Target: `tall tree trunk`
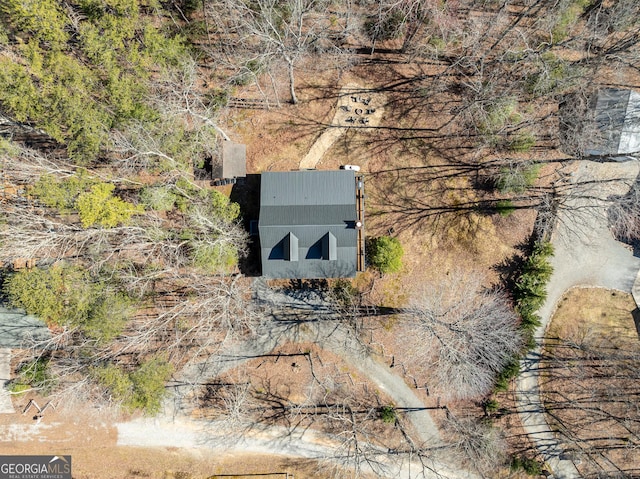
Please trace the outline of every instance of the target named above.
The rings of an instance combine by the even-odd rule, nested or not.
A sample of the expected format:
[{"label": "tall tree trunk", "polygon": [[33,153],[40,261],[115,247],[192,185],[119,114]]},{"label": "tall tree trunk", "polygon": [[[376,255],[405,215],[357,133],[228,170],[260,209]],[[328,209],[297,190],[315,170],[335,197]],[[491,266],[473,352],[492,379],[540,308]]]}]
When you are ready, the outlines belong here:
[{"label": "tall tree trunk", "polygon": [[298,103],[298,100],[295,91],[294,65],[293,61],[289,60],[288,59],[288,64],[289,82],[291,101],[294,105]]}]

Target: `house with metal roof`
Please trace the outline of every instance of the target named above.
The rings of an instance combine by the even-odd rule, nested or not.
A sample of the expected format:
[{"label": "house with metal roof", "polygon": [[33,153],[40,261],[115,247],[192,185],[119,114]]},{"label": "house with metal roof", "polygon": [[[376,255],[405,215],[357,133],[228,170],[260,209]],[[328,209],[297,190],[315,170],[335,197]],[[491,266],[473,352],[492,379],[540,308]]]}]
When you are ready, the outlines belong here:
[{"label": "house with metal roof", "polygon": [[354,171],[345,170],[333,171],[304,170],[288,172],[266,172],[261,175],[260,210],[258,224],[261,254],[262,273],[264,277],[307,279],[317,278],[352,277],[364,269],[363,190],[364,186],[363,177]]},{"label": "house with metal roof", "polygon": [[629,155],[636,155],[640,153],[640,93],[632,90],[604,88],[586,98],[575,95],[561,105],[561,125],[564,130],[564,149],[570,153],[585,156],[604,156],[622,160],[630,158]]}]

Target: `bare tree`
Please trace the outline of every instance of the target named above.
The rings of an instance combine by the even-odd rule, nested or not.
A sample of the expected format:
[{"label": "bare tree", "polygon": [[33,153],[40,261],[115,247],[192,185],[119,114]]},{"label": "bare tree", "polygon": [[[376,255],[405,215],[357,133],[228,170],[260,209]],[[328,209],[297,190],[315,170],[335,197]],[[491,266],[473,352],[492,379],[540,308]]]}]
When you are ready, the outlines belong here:
[{"label": "bare tree", "polygon": [[499,291],[488,290],[482,286],[482,277],[476,273],[467,275],[454,271],[443,281],[437,284],[424,284],[411,299],[408,306],[403,309],[403,319],[400,333],[404,343],[414,356],[416,363],[427,370],[433,370],[434,381],[450,396],[456,398],[468,398],[480,396],[487,393],[493,385],[495,376],[521,348],[522,338],[517,326],[517,316]]},{"label": "bare tree", "polygon": [[499,430],[490,424],[474,417],[457,417],[450,412],[442,430],[446,431],[449,441],[448,448],[454,453],[453,455],[463,466],[478,470],[482,473],[494,472],[504,462],[505,450],[504,438]]},{"label": "bare tree", "polygon": [[640,239],[640,185],[637,178],[627,195],[609,197],[611,204],[608,210],[609,223],[615,237],[628,242],[636,241]]},{"label": "bare tree", "polygon": [[293,104],[298,103],[295,81],[295,70],[300,61],[314,48],[324,50],[332,42],[327,43],[330,25],[326,12],[326,0],[258,0],[250,3],[240,0],[221,0],[217,2],[209,2],[207,6],[213,17],[218,18],[218,29],[222,34],[220,38],[221,46],[228,49],[228,58],[232,55],[246,58],[245,69],[240,73],[256,75],[260,72],[270,71],[280,61],[284,62],[288,77],[290,98]]}]

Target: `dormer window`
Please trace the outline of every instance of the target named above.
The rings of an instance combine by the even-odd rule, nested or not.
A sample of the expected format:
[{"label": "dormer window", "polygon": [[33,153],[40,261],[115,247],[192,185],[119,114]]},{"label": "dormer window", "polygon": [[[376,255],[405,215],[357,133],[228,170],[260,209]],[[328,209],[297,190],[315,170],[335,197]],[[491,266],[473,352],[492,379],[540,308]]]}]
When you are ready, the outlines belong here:
[{"label": "dormer window", "polygon": [[289,232],[283,241],[284,259],[287,261],[298,262],[298,239],[293,233]]}]

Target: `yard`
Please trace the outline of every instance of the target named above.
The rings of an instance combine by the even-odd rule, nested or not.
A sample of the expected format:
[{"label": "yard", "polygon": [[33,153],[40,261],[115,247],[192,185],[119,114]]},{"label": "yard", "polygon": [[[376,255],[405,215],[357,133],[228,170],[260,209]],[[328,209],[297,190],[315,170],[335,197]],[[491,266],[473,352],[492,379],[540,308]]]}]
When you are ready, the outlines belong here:
[{"label": "yard", "polygon": [[638,410],[639,388],[640,344],[638,336],[637,310],[631,295],[613,290],[586,288],[577,288],[571,290],[563,297],[553,318],[545,344],[542,383],[543,396],[549,423],[563,441],[570,445],[568,454],[574,459],[583,477],[595,477],[599,474],[637,474],[640,469],[636,450],[640,441],[640,414]]}]

